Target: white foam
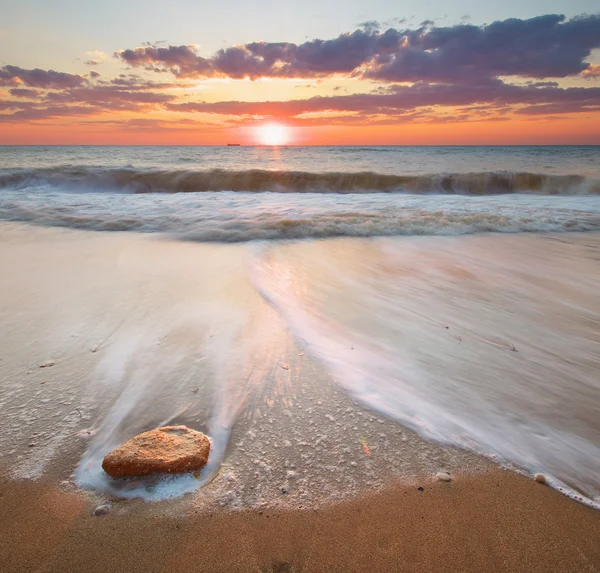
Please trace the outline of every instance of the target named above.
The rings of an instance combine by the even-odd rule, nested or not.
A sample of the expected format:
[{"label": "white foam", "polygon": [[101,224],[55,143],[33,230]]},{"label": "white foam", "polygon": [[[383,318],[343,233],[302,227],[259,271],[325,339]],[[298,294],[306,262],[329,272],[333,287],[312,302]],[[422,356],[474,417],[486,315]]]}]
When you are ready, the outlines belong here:
[{"label": "white foam", "polygon": [[[354,260],[362,271],[349,277],[348,260],[344,258],[345,273],[335,269],[335,257],[321,258],[327,246],[309,246],[286,250],[255,245],[251,265],[253,280],[265,299],[278,310],[298,338],[307,342],[307,352],[327,365],[336,381],[366,405],[410,427],[427,438],[477,451],[503,463],[550,476],[548,483],[569,495],[597,507],[600,502],[600,447],[592,440],[593,429],[577,418],[557,423],[555,407],[559,408],[555,396],[563,395],[565,403],[579,399],[575,393],[598,381],[581,369],[574,375],[585,378],[565,384],[561,375],[552,381],[546,376],[547,369],[572,367],[572,360],[563,364],[561,355],[554,364],[543,339],[546,327],[535,323],[535,308],[521,316],[517,327],[513,309],[505,302],[497,309],[484,297],[483,305],[463,299],[453,300],[452,283],[441,281],[434,266],[429,277],[418,262],[419,280],[411,281],[409,262],[402,274],[378,272],[392,263],[387,249],[395,255],[396,264],[402,264],[404,253],[412,250],[409,242],[381,241],[379,255],[375,246],[369,251],[374,259]],[[541,348],[521,348],[521,352],[509,354],[511,345],[482,339],[478,333],[485,332],[487,316],[497,331],[502,331],[501,320],[508,316],[515,334],[527,332],[537,341],[542,337]],[[485,252],[471,267],[462,260],[460,265],[474,273],[485,264],[497,270],[492,282],[505,274],[503,288],[529,289],[532,285],[515,283],[519,270]],[[544,295],[519,290],[510,300],[522,295],[522,306]],[[427,246],[413,249],[428,264],[437,264]],[[539,268],[542,280],[553,280],[550,268]],[[535,380],[539,388],[533,397],[527,384]],[[549,361],[546,367],[537,374],[536,366],[541,359]],[[573,352],[581,352],[581,339],[573,341]],[[583,283],[576,277],[569,277],[577,289]],[[441,263],[451,266],[456,259],[444,258]],[[568,342],[559,332],[557,341],[565,346]],[[531,270],[535,258],[523,258]],[[478,296],[459,292],[455,296]]]},{"label": "white foam", "polygon": [[555,232],[600,230],[600,196],[560,196],[508,195],[477,197],[473,196],[389,194],[380,193],[345,195],[311,193],[295,194],[224,192],[219,193],[131,194],[84,192],[75,195],[61,189],[42,185],[21,189],[0,189],[0,219],[101,231],[134,231],[167,233],[178,238],[195,241],[239,242],[261,240],[335,237],[339,236],[454,235],[494,232]]}]

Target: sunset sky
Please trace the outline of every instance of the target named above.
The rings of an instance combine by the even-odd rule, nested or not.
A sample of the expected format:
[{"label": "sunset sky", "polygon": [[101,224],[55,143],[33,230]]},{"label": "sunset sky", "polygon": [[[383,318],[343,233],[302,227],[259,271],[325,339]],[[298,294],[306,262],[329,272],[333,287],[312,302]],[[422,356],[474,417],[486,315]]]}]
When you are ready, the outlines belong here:
[{"label": "sunset sky", "polygon": [[313,0],[293,1],[107,0],[92,3],[79,0],[0,0],[0,144],[258,144],[600,144],[600,16],[597,0],[507,0],[492,3],[473,0],[430,0],[417,3],[399,0]]}]

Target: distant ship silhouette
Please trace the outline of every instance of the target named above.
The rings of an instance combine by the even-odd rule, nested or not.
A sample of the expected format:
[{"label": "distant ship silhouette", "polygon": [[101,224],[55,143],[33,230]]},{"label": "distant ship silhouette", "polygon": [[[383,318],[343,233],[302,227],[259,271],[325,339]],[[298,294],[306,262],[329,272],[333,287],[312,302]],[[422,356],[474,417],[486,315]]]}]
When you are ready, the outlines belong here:
[{"label": "distant ship silhouette", "polygon": [[241,146],[241,144],[237,143],[228,143],[227,146]]}]

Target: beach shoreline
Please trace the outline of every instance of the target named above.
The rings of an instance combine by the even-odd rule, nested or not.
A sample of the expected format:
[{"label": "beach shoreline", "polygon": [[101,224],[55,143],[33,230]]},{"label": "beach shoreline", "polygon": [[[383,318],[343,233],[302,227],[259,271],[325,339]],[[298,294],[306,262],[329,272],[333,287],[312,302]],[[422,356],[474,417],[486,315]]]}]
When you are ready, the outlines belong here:
[{"label": "beach shoreline", "polygon": [[[2,222],[0,226],[0,263],[6,272],[0,281],[0,319],[2,326],[1,399],[0,520],[6,532],[0,541],[0,560],[5,571],[440,571],[593,571],[600,566],[600,552],[593,540],[600,536],[600,513],[520,474],[502,469],[476,451],[425,439],[362,401],[323,366],[313,345],[292,333],[272,303],[258,293],[247,266],[257,258],[255,246],[188,243],[140,234],[87,232]],[[214,436],[217,472],[203,488],[164,490],[179,497],[156,502],[121,498],[96,471],[101,455],[128,437],[165,422],[186,424]],[[516,247],[545,241],[549,248],[572,254],[572,269],[586,268],[581,252],[594,254],[600,243],[599,233],[469,238],[469,254],[497,243],[497,252],[514,255]],[[471,347],[507,364],[516,356],[504,340],[457,339],[444,322],[425,321],[424,333],[443,348],[447,338],[464,353]],[[351,256],[366,260],[381,244],[354,239],[335,243],[328,254],[352,275]],[[313,242],[285,244],[277,255],[299,263],[310,261]],[[473,280],[466,271],[441,259],[453,281]],[[450,471],[450,483],[435,480],[437,471]],[[573,320],[573,327],[589,336],[589,325]],[[110,505],[107,515],[94,516],[96,506]],[[415,246],[445,239],[425,239],[402,243]],[[509,338],[524,354],[527,340]],[[154,500],[152,489],[141,489],[139,495]],[[269,255],[268,263],[275,266],[279,259]],[[301,293],[303,283],[291,281]]]},{"label": "beach shoreline", "polygon": [[65,492],[51,484],[28,482],[4,482],[0,487],[0,522],[6,524],[0,542],[0,558],[4,572],[141,571],[264,572],[442,571],[471,573],[486,571],[527,572],[558,572],[595,571],[600,565],[600,550],[596,542],[600,534],[600,513],[571,500],[548,487],[511,472],[495,469],[482,476],[461,477],[449,483],[427,481],[420,485],[392,484],[384,491],[310,510],[222,510],[175,515],[167,507],[171,502],[147,503],[132,510],[125,501],[114,503],[109,514],[99,517],[94,515],[95,501],[81,492]]}]

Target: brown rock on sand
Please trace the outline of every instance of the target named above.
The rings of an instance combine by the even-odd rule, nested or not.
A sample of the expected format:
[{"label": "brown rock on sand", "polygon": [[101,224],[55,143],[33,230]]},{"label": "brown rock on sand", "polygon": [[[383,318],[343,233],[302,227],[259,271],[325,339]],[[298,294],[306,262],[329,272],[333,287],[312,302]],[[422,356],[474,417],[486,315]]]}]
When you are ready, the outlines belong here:
[{"label": "brown rock on sand", "polygon": [[173,473],[182,473],[200,469],[207,463],[211,446],[209,438],[201,433],[190,429],[185,426],[166,426],[142,433],[132,438],[108,454],[103,460],[102,467],[113,478],[141,476],[162,472]]}]

